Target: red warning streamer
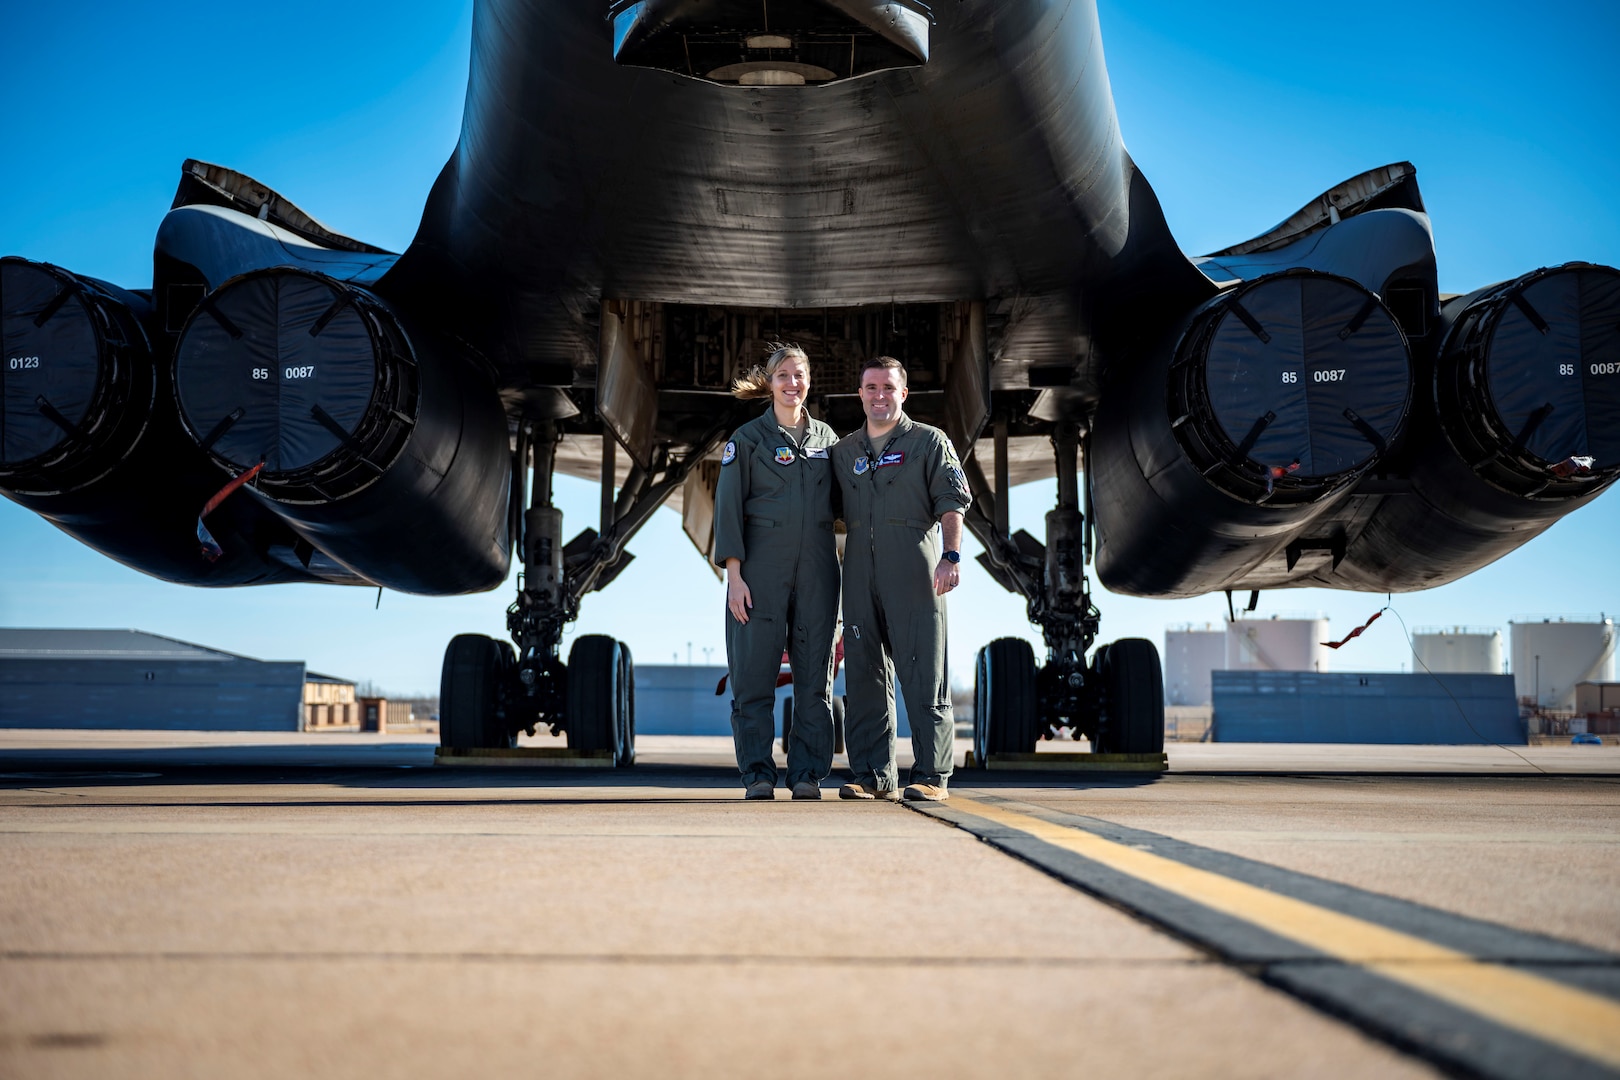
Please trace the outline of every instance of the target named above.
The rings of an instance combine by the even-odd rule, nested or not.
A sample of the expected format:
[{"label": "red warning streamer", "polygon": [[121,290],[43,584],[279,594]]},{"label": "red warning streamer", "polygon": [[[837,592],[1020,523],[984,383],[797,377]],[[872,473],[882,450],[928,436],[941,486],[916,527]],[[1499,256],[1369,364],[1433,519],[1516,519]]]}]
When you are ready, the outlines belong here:
[{"label": "red warning streamer", "polygon": [[201,548],[202,555],[210,562],[217,561],[223,553],[222,548],[205,526],[204,519],[210,514],[228,497],[240,487],[247,483],[263,469],[265,463],[262,461],[229,481],[223,488],[209,499],[199,515],[197,525],[197,535]]},{"label": "red warning streamer", "polygon": [[1337,650],[1350,641],[1358,637],[1380,618],[1384,611],[1388,610],[1387,607],[1375,613],[1363,624],[1355,629],[1343,639],[1337,642],[1321,642],[1323,646]]}]

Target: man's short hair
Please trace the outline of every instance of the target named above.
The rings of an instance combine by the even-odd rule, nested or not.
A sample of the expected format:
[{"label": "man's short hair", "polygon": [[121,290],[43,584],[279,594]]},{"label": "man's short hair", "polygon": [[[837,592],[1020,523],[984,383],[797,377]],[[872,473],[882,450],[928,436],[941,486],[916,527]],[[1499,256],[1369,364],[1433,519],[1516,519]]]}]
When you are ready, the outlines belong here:
[{"label": "man's short hair", "polygon": [[889,356],[879,356],[869,359],[863,366],[860,373],[860,380],[864,385],[864,376],[867,371],[875,369],[891,369],[898,372],[900,383],[903,389],[908,386],[907,373],[903,364],[896,358]]}]

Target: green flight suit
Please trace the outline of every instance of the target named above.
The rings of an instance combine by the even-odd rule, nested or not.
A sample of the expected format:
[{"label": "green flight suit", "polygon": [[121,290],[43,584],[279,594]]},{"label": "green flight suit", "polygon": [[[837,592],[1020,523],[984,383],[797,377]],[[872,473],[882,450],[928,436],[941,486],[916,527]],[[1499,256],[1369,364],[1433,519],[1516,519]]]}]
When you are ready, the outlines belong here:
[{"label": "green flight suit", "polygon": [[865,425],[840,441],[832,451],[834,468],[840,484],[845,525],[843,632],[846,688],[845,746],[855,781],[883,790],[896,789],[894,684],[896,675],[908,712],[914,755],[911,783],[944,785],[953,769],[954,729],[946,660],[946,598],[934,593],[934,573],[941,556],[935,524],[948,511],[965,511],[972,499],[954,448],[944,432],[903,415],[878,447],[869,442]]},{"label": "green flight suit", "polygon": [[775,731],[775,692],[782,654],[788,652],[793,679],[794,715],[788,748],[787,784],[818,783],[831,772],[834,732],[830,698],[840,579],[833,529],[833,484],[830,453],[837,436],[827,424],[810,418],[802,445],[777,422],[770,405],[762,416],[740,427],[724,450],[716,494],[713,561],[722,568],[728,558],[738,558],[754,604],[745,625],[726,612],[726,644],[732,694],[731,722],[743,785],[778,779],[772,751]]}]

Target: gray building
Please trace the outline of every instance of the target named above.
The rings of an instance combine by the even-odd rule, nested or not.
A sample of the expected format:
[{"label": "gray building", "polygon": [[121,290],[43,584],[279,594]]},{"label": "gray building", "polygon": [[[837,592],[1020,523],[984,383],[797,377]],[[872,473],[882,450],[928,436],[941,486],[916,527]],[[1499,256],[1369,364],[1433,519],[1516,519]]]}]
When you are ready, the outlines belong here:
[{"label": "gray building", "polygon": [[263,661],[135,630],[0,628],[0,727],[187,730],[299,731],[303,725],[304,662]]},{"label": "gray building", "polygon": [[1281,671],[1220,671],[1213,673],[1214,741],[1236,742],[1406,744],[1526,744],[1526,728],[1518,713],[1511,675],[1460,673],[1455,674],[1329,673]]}]

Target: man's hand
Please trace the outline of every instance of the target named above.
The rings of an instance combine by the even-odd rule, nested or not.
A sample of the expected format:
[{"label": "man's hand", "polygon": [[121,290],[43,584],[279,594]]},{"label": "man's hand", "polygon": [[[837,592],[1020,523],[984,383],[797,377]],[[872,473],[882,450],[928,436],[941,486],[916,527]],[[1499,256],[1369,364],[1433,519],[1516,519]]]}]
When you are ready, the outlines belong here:
[{"label": "man's hand", "polygon": [[[949,511],[940,516],[941,536],[944,551],[960,551],[963,520],[961,511]],[[952,590],[960,583],[960,573],[959,566],[941,557],[934,573],[934,584],[936,595],[943,595]]]},{"label": "man's hand", "polygon": [[749,620],[748,610],[752,607],[751,591],[740,573],[740,559],[727,559],[727,607],[734,618],[741,624],[746,624]]}]

